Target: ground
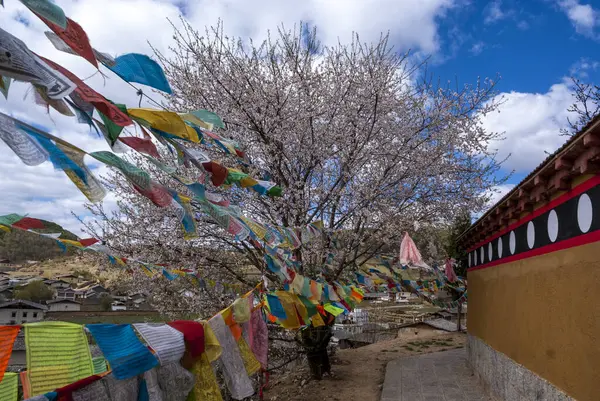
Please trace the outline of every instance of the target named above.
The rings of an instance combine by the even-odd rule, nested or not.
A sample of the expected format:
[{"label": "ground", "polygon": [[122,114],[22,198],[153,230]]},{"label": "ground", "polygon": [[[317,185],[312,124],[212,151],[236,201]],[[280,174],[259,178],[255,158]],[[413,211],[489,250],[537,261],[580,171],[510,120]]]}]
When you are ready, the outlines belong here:
[{"label": "ground", "polygon": [[332,361],[332,376],[326,376],[320,381],[311,380],[307,366],[302,365],[292,372],[280,374],[272,373],[270,387],[266,390],[264,399],[272,401],[280,400],[301,401],[322,399],[344,401],[354,399],[364,401],[379,401],[387,363],[398,358],[464,347],[466,336],[461,333],[445,333],[435,330],[415,329],[415,332],[404,330],[396,339],[385,341],[354,349],[338,350]]},{"label": "ground", "polygon": [[464,347],[440,352],[436,352],[420,355],[402,357],[388,363],[380,401],[492,401],[491,397],[487,395],[483,387],[472,371],[467,360],[467,353]]}]

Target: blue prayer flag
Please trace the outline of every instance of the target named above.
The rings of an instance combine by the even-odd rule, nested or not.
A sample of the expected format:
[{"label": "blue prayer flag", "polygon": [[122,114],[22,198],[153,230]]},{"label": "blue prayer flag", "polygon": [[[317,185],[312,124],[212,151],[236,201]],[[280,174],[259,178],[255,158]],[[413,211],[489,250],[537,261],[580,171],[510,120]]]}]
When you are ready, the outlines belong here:
[{"label": "blue prayer flag", "polygon": [[282,305],[277,296],[271,295],[272,294],[267,294],[267,299],[271,313],[271,314],[280,319],[286,319],[287,317],[286,313]]},{"label": "blue prayer flag", "polygon": [[128,82],[134,82],[146,85],[162,91],[171,94],[172,90],[168,82],[163,70],[159,64],[146,55],[134,53],[130,53],[117,57],[113,66],[107,67]]},{"label": "blue prayer flag", "polygon": [[127,324],[113,325],[115,324],[90,324],[85,326],[91,333],[106,359],[109,363],[115,379],[122,380],[137,376],[153,368],[159,364],[158,360],[138,338],[135,333],[131,325]]}]

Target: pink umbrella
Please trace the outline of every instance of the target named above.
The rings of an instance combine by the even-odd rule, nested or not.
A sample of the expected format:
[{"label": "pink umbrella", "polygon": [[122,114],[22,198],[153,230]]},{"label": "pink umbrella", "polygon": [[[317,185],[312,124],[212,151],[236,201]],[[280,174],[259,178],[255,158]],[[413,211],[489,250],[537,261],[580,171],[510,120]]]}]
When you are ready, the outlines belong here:
[{"label": "pink umbrella", "polygon": [[422,259],[422,257],[414,242],[408,234],[408,232],[405,232],[400,246],[400,253],[399,257],[401,265],[405,266],[420,267],[431,269]]}]

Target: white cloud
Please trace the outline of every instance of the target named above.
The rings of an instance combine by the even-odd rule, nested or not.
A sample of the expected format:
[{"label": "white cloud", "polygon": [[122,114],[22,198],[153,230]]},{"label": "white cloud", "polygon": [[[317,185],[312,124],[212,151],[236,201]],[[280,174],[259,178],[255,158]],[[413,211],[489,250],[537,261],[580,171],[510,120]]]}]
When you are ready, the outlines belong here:
[{"label": "white cloud", "polygon": [[[381,32],[389,31],[392,41],[400,51],[411,48],[419,52],[434,53],[440,48],[437,21],[455,4],[455,0],[407,0],[400,2],[393,0],[310,0],[303,2],[220,0],[185,1],[175,0],[56,0],[67,16],[80,24],[86,32],[93,47],[113,55],[134,52],[153,55],[149,43],[160,51],[168,53],[168,47],[173,43],[171,21],[176,25],[180,24],[179,17],[182,12],[195,28],[201,30],[221,19],[228,34],[261,40],[266,37],[268,30],[274,31],[283,23],[288,29],[303,20],[317,27],[319,37],[326,44],[349,41],[352,31],[357,31],[363,41],[377,40]],[[84,214],[84,197],[61,171],[56,171],[49,162],[35,167],[26,167],[4,144],[0,143],[0,151],[4,155],[0,160],[0,214],[21,213],[54,221],[79,234],[80,224],[69,213]],[[32,98],[23,98],[30,85],[15,83],[11,88],[8,101],[0,95],[0,110],[24,120],[45,126],[54,134],[88,151],[108,149],[104,139],[97,138],[85,125],[78,124],[75,118],[64,117],[53,111],[48,116],[43,108],[34,104]],[[95,74],[94,68],[82,58],[58,52],[42,34],[49,29],[18,1],[7,1],[0,15],[0,27],[24,41],[34,51],[64,66],[81,78]],[[113,101],[137,107],[138,99],[134,90],[105,68],[106,80],[97,74],[85,82]],[[108,195],[108,210],[115,207],[114,196]],[[160,96],[145,88],[145,93],[160,101]],[[141,106],[153,107],[145,98]]]},{"label": "white cloud", "polygon": [[473,223],[483,216],[486,212],[490,209],[508,193],[516,186],[513,184],[504,184],[502,185],[498,185],[493,187],[488,191],[484,195],[488,200],[484,207],[483,212],[473,214],[471,217]]},{"label": "white cloud", "polygon": [[513,12],[509,11],[502,11],[502,0],[497,0],[488,4],[484,11],[484,24],[491,24],[499,21],[508,17]]},{"label": "white cloud", "polygon": [[600,12],[588,4],[580,4],[578,0],[562,0],[558,2],[560,7],[566,14],[578,33],[588,36],[594,36],[595,29],[599,24],[600,16]]},{"label": "white cloud", "polygon": [[478,55],[483,51],[485,47],[485,43],[481,41],[477,41],[479,42],[474,43],[471,48],[470,51],[473,55]]},{"label": "white cloud", "polygon": [[502,184],[504,185],[499,185],[492,188],[486,195],[489,199],[486,205],[486,210],[492,207],[499,201],[515,187],[515,184]]},{"label": "white cloud", "polygon": [[580,79],[585,79],[589,78],[589,72],[595,72],[600,66],[600,62],[583,57],[571,66],[569,71],[570,75],[576,77]]},{"label": "white cloud", "polygon": [[490,113],[481,120],[485,129],[492,132],[504,132],[505,140],[489,143],[489,150],[498,150],[498,158],[502,159],[509,155],[511,156],[504,166],[509,170],[513,169],[518,172],[529,172],[547,157],[548,153],[552,153],[568,139],[560,135],[560,129],[567,126],[567,108],[573,103],[572,92],[566,83],[554,84],[546,93],[530,93],[512,92],[499,94],[495,100],[505,102],[500,106],[499,113]]},{"label": "white cloud", "polygon": [[188,3],[186,18],[199,28],[207,24],[213,24],[220,18],[224,21],[225,27],[230,33],[259,39],[265,37],[267,29],[275,30],[281,23],[290,28],[301,20],[316,25],[321,39],[327,44],[335,44],[339,39],[343,42],[350,40],[352,31],[358,32],[362,40],[369,41],[378,39],[381,33],[389,31],[393,42],[402,49],[411,48],[430,53],[439,49],[436,19],[444,16],[445,12],[455,4],[455,0],[405,0],[400,2],[395,0],[322,0],[294,1],[259,0],[250,2],[242,0],[208,0]]}]

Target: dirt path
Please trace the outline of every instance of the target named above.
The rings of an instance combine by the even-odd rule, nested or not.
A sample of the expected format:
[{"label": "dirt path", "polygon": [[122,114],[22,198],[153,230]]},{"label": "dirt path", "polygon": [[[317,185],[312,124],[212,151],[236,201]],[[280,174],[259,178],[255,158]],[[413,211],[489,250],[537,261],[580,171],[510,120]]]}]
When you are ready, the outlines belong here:
[{"label": "dirt path", "polygon": [[325,376],[322,381],[311,381],[307,366],[302,366],[295,372],[271,377],[271,387],[265,391],[265,400],[298,401],[326,399],[336,401],[344,401],[354,399],[364,401],[379,401],[381,389],[385,374],[385,368],[388,362],[403,356],[415,355],[463,347],[465,342],[465,335],[457,333],[441,334],[437,331],[421,330],[414,330],[418,333],[405,332],[396,339],[382,342],[359,348],[353,349],[339,350],[332,361],[332,376]]}]

